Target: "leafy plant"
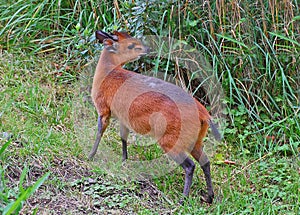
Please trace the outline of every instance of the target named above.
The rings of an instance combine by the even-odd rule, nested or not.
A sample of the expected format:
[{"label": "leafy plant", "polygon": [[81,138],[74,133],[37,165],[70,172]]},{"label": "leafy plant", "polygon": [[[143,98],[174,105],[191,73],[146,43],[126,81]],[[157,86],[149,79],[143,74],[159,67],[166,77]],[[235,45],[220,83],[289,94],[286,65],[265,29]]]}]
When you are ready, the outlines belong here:
[{"label": "leafy plant", "polygon": [[[21,176],[20,174],[19,187],[19,191],[16,193],[12,193],[8,187],[6,187],[5,180],[5,176],[4,174],[5,172],[1,164],[0,169],[0,175],[1,179],[0,190],[1,191],[0,198],[1,207],[0,210],[1,211],[3,215],[18,214],[22,208],[24,201],[26,201],[45,181],[49,177],[50,173],[47,173],[44,175],[39,179],[32,185],[26,188],[22,186],[25,181],[26,174],[28,173],[28,169],[26,166],[23,170]],[[11,142],[12,141],[8,141],[1,147],[0,152],[0,158],[4,151],[7,147],[8,147]]]}]

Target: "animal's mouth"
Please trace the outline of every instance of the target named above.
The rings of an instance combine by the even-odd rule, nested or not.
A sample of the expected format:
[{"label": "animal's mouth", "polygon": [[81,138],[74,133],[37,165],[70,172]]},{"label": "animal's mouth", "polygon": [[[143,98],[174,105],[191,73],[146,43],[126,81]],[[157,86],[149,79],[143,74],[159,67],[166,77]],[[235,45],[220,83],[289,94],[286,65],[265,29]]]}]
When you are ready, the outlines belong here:
[{"label": "animal's mouth", "polygon": [[149,52],[142,52],[144,53],[140,53],[139,56],[140,57],[147,55]]},{"label": "animal's mouth", "polygon": [[127,61],[127,63],[136,61],[137,60],[138,60],[143,56],[145,55],[140,55]]},{"label": "animal's mouth", "polygon": [[146,55],[150,53],[150,47],[146,46],[144,48],[145,51],[144,52],[139,55],[142,56]]}]

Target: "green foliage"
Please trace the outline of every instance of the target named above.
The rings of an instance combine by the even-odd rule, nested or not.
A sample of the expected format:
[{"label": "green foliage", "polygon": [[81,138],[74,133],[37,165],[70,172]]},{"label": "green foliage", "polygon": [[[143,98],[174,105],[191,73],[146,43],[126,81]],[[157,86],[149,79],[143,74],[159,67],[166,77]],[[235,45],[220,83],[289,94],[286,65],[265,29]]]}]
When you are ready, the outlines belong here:
[{"label": "green foliage", "polygon": [[[129,1],[120,5],[122,20],[126,20],[126,26],[131,33],[139,35],[153,34],[182,40],[182,37],[190,44],[202,51],[203,56],[211,63],[216,77],[222,81],[223,89],[227,96],[228,114],[232,120],[228,122],[224,136],[233,140],[232,142],[254,142],[246,145],[250,149],[256,149],[256,141],[264,141],[265,136],[276,136],[277,143],[282,144],[288,143],[291,139],[296,142],[300,141],[299,136],[294,134],[300,129],[298,122],[300,118],[299,111],[299,89],[300,50],[299,41],[300,37],[299,24],[296,20],[299,15],[299,6],[297,1],[293,2],[289,1],[278,3],[265,1],[257,2],[248,1],[238,2],[233,0],[229,3],[224,1],[208,2],[201,4],[195,4],[187,2],[169,1],[162,1],[159,8],[155,1],[137,1],[133,4]],[[166,69],[161,69],[174,75],[175,68],[166,63]],[[286,124],[289,129],[283,129],[282,123]],[[239,136],[232,132],[237,131]]]},{"label": "green foliage", "polygon": [[10,4],[4,3],[0,5],[1,14],[0,17],[0,42],[0,47],[7,50],[12,49],[22,49],[34,53],[47,53],[57,51],[70,58],[86,54],[88,50],[85,44],[91,40],[91,36],[96,28],[103,28],[114,22],[114,15],[112,12],[112,6],[109,1],[89,1],[89,2],[77,0],[59,1],[61,0],[29,1],[23,1],[19,0]]},{"label": "green foliage", "polygon": [[[47,170],[42,174],[38,174],[39,177],[28,179],[28,175],[32,173],[32,167],[30,163],[27,159],[35,159],[41,154],[45,153],[45,147],[49,146],[49,142],[54,141],[57,145],[57,139],[62,137],[63,126],[68,126],[68,117],[69,106],[66,102],[59,111],[56,106],[61,102],[62,98],[66,99],[65,95],[58,86],[60,81],[55,78],[55,73],[49,69],[49,63],[43,64],[36,58],[19,54],[17,56],[0,53],[1,60],[0,65],[1,70],[0,81],[0,102],[1,100],[0,117],[0,178],[1,176],[0,185],[0,209],[1,213],[6,214],[18,214],[24,205],[24,202],[30,198],[40,187],[46,181],[50,174]],[[67,142],[64,140],[61,146]],[[19,161],[15,161],[16,157]],[[7,176],[13,174],[8,178]],[[62,125],[63,121],[65,125]]]},{"label": "green foliage", "polygon": [[[22,187],[25,182],[25,178],[28,173],[28,168],[25,166],[20,176],[18,188],[18,192],[12,192],[11,188],[9,188],[6,184],[7,179],[5,177],[5,170],[1,164],[0,166],[0,179],[1,177],[0,184],[0,211],[3,215],[18,214],[19,214],[20,210],[21,210],[24,203],[35,191],[39,189],[39,188],[45,181],[49,177],[50,173],[47,173],[40,178],[32,185],[27,187]],[[6,143],[1,147],[0,152],[0,156],[2,162],[2,155],[7,147],[11,144],[11,141],[6,141]]]},{"label": "green foliage", "polygon": [[[29,198],[44,182],[48,177],[49,177],[50,173],[47,173],[37,181],[36,182],[36,183],[29,187],[25,189],[21,186],[22,183],[24,179],[24,175],[20,180],[20,192],[18,195],[16,200],[11,202],[4,208],[3,213],[5,215],[14,214],[18,214],[20,211],[22,207],[23,202]],[[23,171],[22,174],[23,175],[27,172]]]},{"label": "green foliage", "polygon": [[93,197],[95,206],[96,205],[101,205],[98,203],[103,201],[103,203],[109,208],[121,208],[128,207],[130,202],[134,200],[132,196],[128,194],[133,191],[135,187],[131,186],[133,185],[129,186],[125,184],[123,185],[117,184],[110,182],[103,182],[99,183],[98,181],[98,183],[90,185],[91,186],[86,186],[84,190],[84,193]]}]

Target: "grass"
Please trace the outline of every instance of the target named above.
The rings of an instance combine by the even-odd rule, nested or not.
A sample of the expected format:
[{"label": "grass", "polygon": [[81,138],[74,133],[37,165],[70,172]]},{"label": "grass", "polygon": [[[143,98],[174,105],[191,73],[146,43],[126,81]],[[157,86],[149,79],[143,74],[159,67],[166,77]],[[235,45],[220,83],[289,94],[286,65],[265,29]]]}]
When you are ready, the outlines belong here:
[{"label": "grass", "polygon": [[[3,174],[4,190],[9,193],[7,199],[12,202],[18,195],[20,174],[25,167],[29,170],[23,177],[24,189],[41,177],[43,173],[52,172],[49,177],[35,194],[24,203],[23,213],[55,209],[64,213],[68,212],[54,207],[53,203],[44,205],[43,201],[49,201],[49,196],[58,195],[59,198],[54,198],[54,203],[63,206],[60,199],[74,205],[68,209],[70,213],[82,213],[86,211],[119,211],[119,213],[131,213],[142,214],[167,212],[172,211],[176,214],[200,214],[213,213],[217,214],[248,213],[287,214],[298,213],[299,191],[299,171],[300,165],[297,152],[291,153],[290,147],[272,146],[272,142],[258,143],[260,152],[254,154],[249,151],[236,149],[233,144],[225,143],[217,151],[227,158],[236,161],[238,165],[230,166],[218,163],[217,157],[212,158],[212,169],[217,201],[211,206],[201,204],[200,193],[204,186],[204,178],[199,166],[197,166],[191,196],[187,205],[179,207],[176,203],[180,199],[183,186],[183,171],[178,167],[170,174],[154,179],[151,184],[144,182],[131,182],[107,173],[97,167],[95,174],[86,158],[85,150],[86,144],[93,141],[95,116],[92,105],[88,102],[82,107],[74,107],[75,101],[84,97],[74,97],[73,85],[65,84],[56,73],[56,69],[50,59],[41,59],[20,54],[14,55],[4,52],[1,57],[1,80],[1,96],[5,101],[1,107],[1,132],[6,132],[12,135],[11,142],[4,152],[1,163]],[[106,133],[103,144],[113,145],[115,151],[121,156],[118,134],[113,122],[113,127]],[[132,144],[129,148],[129,154],[131,159],[138,155],[144,159],[151,159],[148,151]],[[83,110],[88,115],[78,123],[77,117],[70,114],[75,110]],[[88,123],[80,129],[90,129],[90,132],[79,134],[77,124],[83,122]],[[161,153],[158,148],[153,150],[154,155]],[[2,137],[1,146],[7,141]],[[13,195],[9,190],[16,190]],[[81,201],[73,201],[78,197]],[[2,200],[1,205],[7,205]],[[143,190],[142,197],[139,190]]]},{"label": "grass", "polygon": [[[300,143],[299,84],[299,37],[299,1],[261,1],[255,2],[219,1],[196,5],[189,2],[172,4],[168,1],[162,1],[159,9],[154,1],[119,2],[70,0],[61,2],[53,0],[40,2],[19,1],[15,2],[2,2],[0,8],[0,175],[0,211],[5,214],[19,211],[23,214],[55,213],[70,214],[104,213],[135,214],[299,214],[300,189],[299,184],[300,165],[299,152]],[[216,146],[210,156],[212,164],[212,175],[216,198],[211,206],[201,203],[200,193],[204,186],[204,178],[201,170],[197,164],[190,198],[184,206],[177,205],[183,188],[184,175],[181,168],[176,168],[170,173],[153,179],[129,177],[128,172],[132,171],[132,167],[121,164],[121,150],[117,122],[113,121],[111,126],[104,136],[95,163],[87,161],[86,156],[94,140],[96,123],[96,113],[89,96],[91,81],[95,66],[92,62],[99,45],[94,43],[93,32],[98,28],[106,30],[125,29],[137,36],[151,34],[184,40],[201,51],[201,55],[211,64],[213,75],[222,85],[226,107],[223,129],[224,141]],[[163,152],[155,145],[148,146],[149,139],[131,135],[129,149],[130,160],[149,160],[159,157]],[[172,75],[177,71],[176,64],[169,59],[145,58],[140,61],[126,66],[131,69],[142,63],[145,69],[154,68]],[[214,108],[201,91],[205,80],[194,80],[188,75],[186,85],[198,99],[205,102],[210,110]],[[226,159],[236,161],[235,165],[223,164]],[[106,150],[114,151],[114,157],[107,157]],[[185,71],[183,67],[180,71],[183,78]]]}]

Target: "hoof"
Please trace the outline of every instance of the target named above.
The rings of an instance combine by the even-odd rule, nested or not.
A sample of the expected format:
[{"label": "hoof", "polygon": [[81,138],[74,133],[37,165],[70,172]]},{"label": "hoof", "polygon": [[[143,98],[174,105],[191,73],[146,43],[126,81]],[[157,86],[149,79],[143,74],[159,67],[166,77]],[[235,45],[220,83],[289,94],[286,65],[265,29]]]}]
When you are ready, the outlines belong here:
[{"label": "hoof", "polygon": [[180,199],[179,203],[180,205],[184,205],[184,199]]},{"label": "hoof", "polygon": [[88,160],[91,161],[93,160],[95,154],[92,154],[88,155]]},{"label": "hoof", "polygon": [[212,204],[214,197],[213,193],[212,195],[209,195],[207,194],[203,191],[201,191],[201,200],[206,203],[211,204]]},{"label": "hoof", "polygon": [[178,203],[181,205],[184,205],[185,204],[187,199],[189,198],[185,196],[186,197],[181,198]]}]

